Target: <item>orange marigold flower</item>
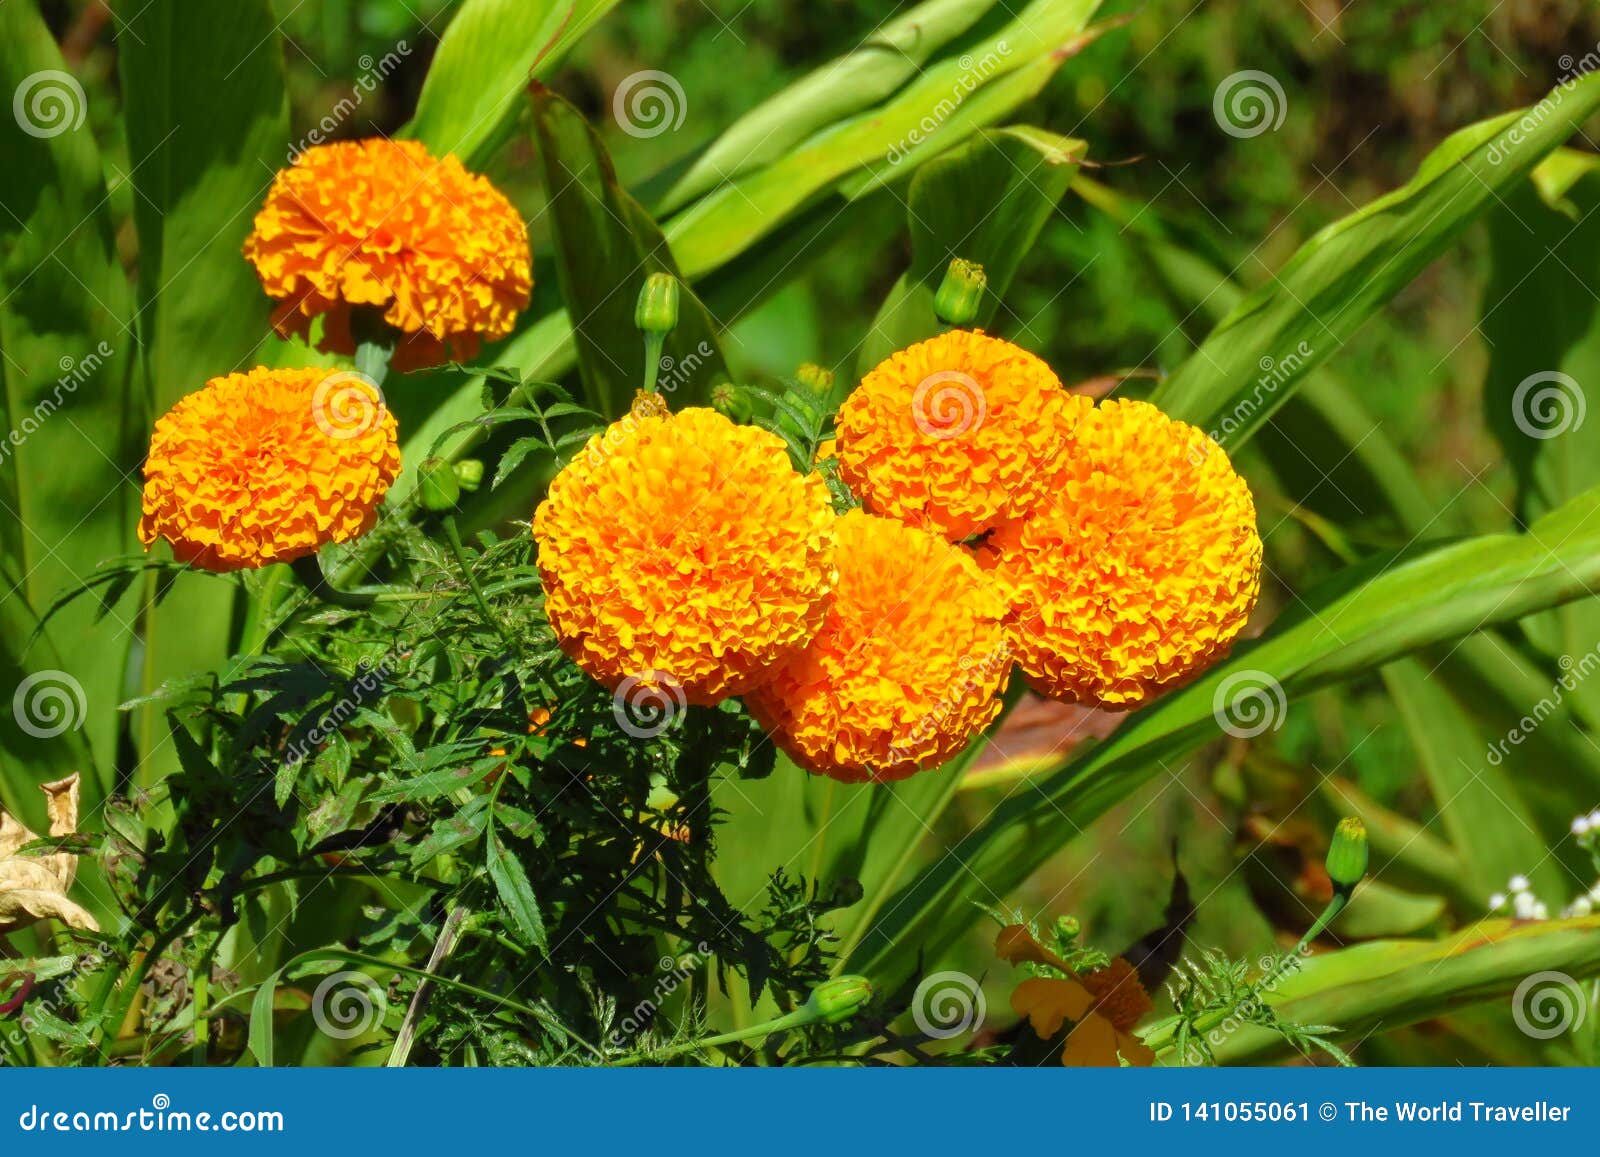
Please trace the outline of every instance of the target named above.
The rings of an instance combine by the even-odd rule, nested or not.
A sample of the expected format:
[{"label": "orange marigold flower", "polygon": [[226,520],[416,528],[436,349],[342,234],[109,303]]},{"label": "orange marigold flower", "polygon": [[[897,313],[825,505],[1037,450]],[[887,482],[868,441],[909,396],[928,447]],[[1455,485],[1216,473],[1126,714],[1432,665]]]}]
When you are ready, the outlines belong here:
[{"label": "orange marigold flower", "polygon": [[1013,963],[1028,962],[1047,966],[1052,972],[1022,980],[1011,996],[1012,1011],[1027,1018],[1035,1034],[1044,1041],[1053,1038],[1069,1020],[1074,1023],[1063,1045],[1061,1061],[1064,1066],[1116,1066],[1123,1062],[1146,1067],[1154,1063],[1155,1053],[1132,1031],[1154,1007],[1133,966],[1123,957],[1112,958],[1106,967],[1078,973],[1062,958],[1038,942],[1024,925],[1011,925],[1002,929],[995,944],[998,956]]},{"label": "orange marigold flower", "polygon": [[805,645],[820,626],[833,580],[834,515],[823,479],[795,473],[782,440],[765,430],[735,424],[713,410],[696,408],[673,414],[633,412],[596,436],[556,478],[533,520],[549,619],[564,650],[589,674],[614,690],[706,704],[745,690],[772,664]]},{"label": "orange marigold flower", "polygon": [[177,558],[210,571],[229,571],[291,561],[313,553],[326,543],[349,541],[366,532],[376,519],[378,505],[401,468],[396,423],[375,386],[355,373],[317,369],[261,369],[214,379],[185,397],[157,421],[146,461],[140,538],[147,548],[159,538],[169,541]]},{"label": "orange marigold flower", "polygon": [[320,350],[353,353],[352,310],[368,306],[403,335],[392,360],[397,369],[416,368],[474,356],[481,338],[507,337],[531,292],[531,260],[526,227],[512,204],[483,177],[467,172],[456,157],[433,158],[418,142],[378,138],[314,146],[298,155],[291,166],[279,172],[243,248],[269,296],[280,302],[273,319],[279,333],[308,339],[313,318],[324,319]]},{"label": "orange marigold flower", "polygon": [[751,711],[785,752],[807,770],[849,782],[896,780],[939,765],[959,752],[996,717],[1011,661],[1002,623],[1003,606],[966,551],[930,533],[855,510],[838,523],[838,584],[826,621],[810,646],[783,664],[745,698]]},{"label": "orange marigold flower", "polygon": [[1262,551],[1251,493],[1223,450],[1198,428],[1168,418],[1146,402],[1110,400],[1075,425],[1047,498],[1031,515],[1002,526],[978,553],[1010,604],[1009,623],[1019,665],[1036,689],[1057,699],[1127,710],[1196,674],[1227,649],[1243,627],[1258,597]]},{"label": "orange marigold flower", "polygon": [[1065,442],[1062,436],[1091,404],[1067,392],[1045,362],[1014,345],[978,332],[956,330],[901,350],[869,372],[840,408],[836,423],[840,473],[871,512],[932,530],[951,540],[963,539],[1030,510],[1040,499]]}]

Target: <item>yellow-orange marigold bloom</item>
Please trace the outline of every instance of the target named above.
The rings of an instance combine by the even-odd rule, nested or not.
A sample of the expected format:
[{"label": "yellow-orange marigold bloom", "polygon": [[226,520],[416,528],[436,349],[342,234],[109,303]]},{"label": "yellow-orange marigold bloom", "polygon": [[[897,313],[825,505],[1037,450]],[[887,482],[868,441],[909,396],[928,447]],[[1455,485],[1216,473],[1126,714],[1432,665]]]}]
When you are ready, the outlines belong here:
[{"label": "yellow-orange marigold bloom", "polygon": [[794,471],[782,440],[760,428],[737,425],[712,409],[690,408],[675,414],[634,412],[598,434],[556,478],[533,520],[549,619],[564,650],[589,674],[614,690],[661,691],[687,702],[706,704],[745,690],[771,665],[805,645],[820,626],[833,582],[834,515],[824,480]]},{"label": "yellow-orange marigold bloom", "polygon": [[324,326],[319,349],[352,354],[357,340],[351,331],[352,309],[370,306],[403,335],[392,362],[400,370],[473,357],[481,340],[507,337],[531,292],[531,260],[526,226],[511,203],[483,177],[467,172],[455,156],[434,159],[420,143],[376,138],[315,146],[299,154],[291,166],[279,172],[243,248],[268,295],[279,302],[273,322],[280,333],[309,339],[312,320],[321,316]]},{"label": "yellow-orange marigold bloom", "polygon": [[1258,597],[1262,552],[1250,490],[1220,447],[1198,428],[1168,418],[1148,402],[1107,401],[1077,423],[1046,499],[1031,515],[1002,526],[978,553],[1009,603],[1011,632],[1019,666],[1037,689],[1055,698],[1116,709],[1135,708],[1161,689],[1183,682],[1224,652],[1243,627]]},{"label": "yellow-orange marigold bloom", "polygon": [[156,423],[146,462],[140,539],[148,547],[158,538],[169,541],[177,558],[207,570],[228,571],[290,561],[313,553],[326,543],[350,541],[372,527],[380,501],[401,468],[395,422],[372,383],[353,373],[322,368],[284,370],[263,368],[210,380],[203,388],[184,397]]},{"label": "yellow-orange marigold bloom", "polygon": [[1067,393],[1046,363],[1015,345],[979,332],[956,330],[901,350],[870,371],[843,404],[836,419],[839,472],[871,512],[932,530],[951,540],[964,539],[1029,511],[1039,501],[1064,444],[1062,434],[1091,406],[1089,401]]},{"label": "yellow-orange marigold bloom", "polygon": [[807,770],[848,782],[897,780],[941,764],[959,752],[997,716],[1000,697],[1012,664],[1003,626],[1003,606],[966,551],[933,534],[857,510],[846,514],[838,523],[838,585],[823,627],[807,648],[783,664],[745,698],[750,710],[785,752]]}]

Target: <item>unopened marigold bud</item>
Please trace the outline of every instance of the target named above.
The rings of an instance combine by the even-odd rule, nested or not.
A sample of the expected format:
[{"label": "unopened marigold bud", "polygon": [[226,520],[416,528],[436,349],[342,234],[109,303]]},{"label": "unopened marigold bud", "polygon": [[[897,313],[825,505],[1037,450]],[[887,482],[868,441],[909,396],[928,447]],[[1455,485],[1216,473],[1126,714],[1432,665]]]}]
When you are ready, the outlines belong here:
[{"label": "unopened marigold bud", "polygon": [[635,319],[638,328],[648,333],[666,334],[673,330],[677,325],[679,313],[679,281],[670,273],[653,273],[647,277],[637,299]]},{"label": "unopened marigold bud", "polygon": [[826,396],[833,388],[835,381],[833,372],[819,365],[804,362],[797,370],[796,377],[802,387],[819,397]]},{"label": "unopened marigold bud", "polygon": [[847,975],[834,978],[825,982],[814,989],[806,1004],[806,1008],[827,1024],[836,1024],[849,1019],[862,1009],[872,997],[872,988],[865,976]]},{"label": "unopened marigold bud", "polygon": [[714,408],[725,416],[737,423],[747,423],[752,415],[750,404],[743,390],[732,382],[722,381],[711,388],[711,401]]},{"label": "unopened marigold bud", "polygon": [[423,508],[434,512],[448,512],[454,509],[460,498],[461,488],[452,465],[442,458],[430,457],[418,466],[418,488]]},{"label": "unopened marigold bud", "polygon": [[987,285],[986,273],[980,264],[957,258],[952,260],[935,296],[935,312],[942,321],[955,326],[967,326],[977,319]]},{"label": "unopened marigold bud", "polygon": [[474,492],[481,486],[485,471],[485,466],[482,460],[469,458],[457,462],[454,468],[454,474],[462,490],[469,493]]},{"label": "unopened marigold bud", "polygon": [[1344,892],[1352,890],[1366,874],[1369,861],[1369,848],[1365,826],[1359,818],[1347,817],[1340,820],[1335,830],[1325,863],[1327,873],[1337,889]]}]

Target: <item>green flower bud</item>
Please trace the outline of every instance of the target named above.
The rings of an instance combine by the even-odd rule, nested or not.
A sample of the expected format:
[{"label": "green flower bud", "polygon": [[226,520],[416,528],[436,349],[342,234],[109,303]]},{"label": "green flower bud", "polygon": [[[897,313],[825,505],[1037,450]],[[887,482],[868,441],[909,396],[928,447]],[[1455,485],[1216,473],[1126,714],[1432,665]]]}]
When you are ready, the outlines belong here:
[{"label": "green flower bud", "polygon": [[828,980],[814,989],[804,1008],[819,1019],[829,1024],[836,1024],[849,1019],[861,1010],[872,997],[872,989],[868,980],[863,976],[847,975]]},{"label": "green flower bud", "polygon": [[982,265],[957,258],[952,260],[935,296],[935,312],[942,321],[954,326],[966,326],[976,320],[987,286],[986,274]]},{"label": "green flower bud", "polygon": [[635,319],[638,328],[646,333],[667,334],[676,327],[679,315],[679,281],[670,273],[653,273],[647,277],[637,299]]},{"label": "green flower bud", "polygon": [[485,469],[484,463],[477,459],[463,459],[455,465],[454,474],[462,490],[470,493],[478,490],[484,477]]},{"label": "green flower bud", "polygon": [[429,457],[418,466],[418,488],[423,507],[430,511],[442,513],[452,511],[458,503],[461,490],[453,467],[444,459],[437,457]]},{"label": "green flower bud", "polygon": [[804,363],[797,370],[796,377],[801,386],[817,397],[824,397],[832,391],[835,381],[833,372],[821,366],[811,363]]},{"label": "green flower bud", "polygon": [[716,410],[736,423],[747,423],[752,415],[752,410],[744,391],[732,382],[722,381],[713,386],[711,392],[711,403]]},{"label": "green flower bud", "polygon": [[1340,820],[1335,830],[1325,862],[1326,871],[1337,889],[1342,892],[1350,892],[1366,874],[1369,861],[1369,848],[1365,826],[1359,818],[1347,817]]}]

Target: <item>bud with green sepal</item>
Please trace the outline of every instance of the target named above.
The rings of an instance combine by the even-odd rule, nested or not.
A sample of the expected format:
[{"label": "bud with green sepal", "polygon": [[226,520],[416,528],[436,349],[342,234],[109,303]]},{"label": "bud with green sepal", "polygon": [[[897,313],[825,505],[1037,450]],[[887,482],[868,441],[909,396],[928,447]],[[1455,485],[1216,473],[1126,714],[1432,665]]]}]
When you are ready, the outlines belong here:
[{"label": "bud with green sepal", "polygon": [[438,457],[429,457],[418,466],[418,491],[422,505],[427,510],[437,513],[444,513],[454,510],[459,501],[461,489],[454,467],[445,459]]},{"label": "bud with green sepal", "polygon": [[455,476],[462,490],[468,493],[475,493],[481,485],[485,472],[485,465],[481,459],[469,458],[456,462],[454,470]]},{"label": "bud with green sepal", "polygon": [[804,1007],[823,1023],[838,1024],[853,1017],[870,1001],[872,994],[871,984],[865,977],[854,975],[845,975],[828,980],[814,989]]},{"label": "bud with green sepal", "polygon": [[1336,890],[1348,893],[1353,890],[1368,871],[1369,851],[1366,829],[1362,821],[1355,817],[1347,817],[1340,820],[1333,835],[1325,863],[1326,871]]},{"label": "bud with green sepal", "polygon": [[710,396],[712,407],[736,423],[746,423],[750,421],[753,410],[747,395],[737,384],[722,380],[712,387]]},{"label": "bud with green sepal", "polygon": [[934,304],[935,312],[939,319],[949,325],[958,327],[971,325],[978,317],[987,286],[986,273],[980,264],[958,258],[951,261],[944,278],[937,291]]},{"label": "bud with green sepal", "polygon": [[658,272],[649,275],[641,288],[636,302],[635,321],[638,328],[643,332],[645,344],[645,369],[643,387],[646,392],[655,392],[665,338],[678,324],[680,288],[677,278],[670,273]]}]

